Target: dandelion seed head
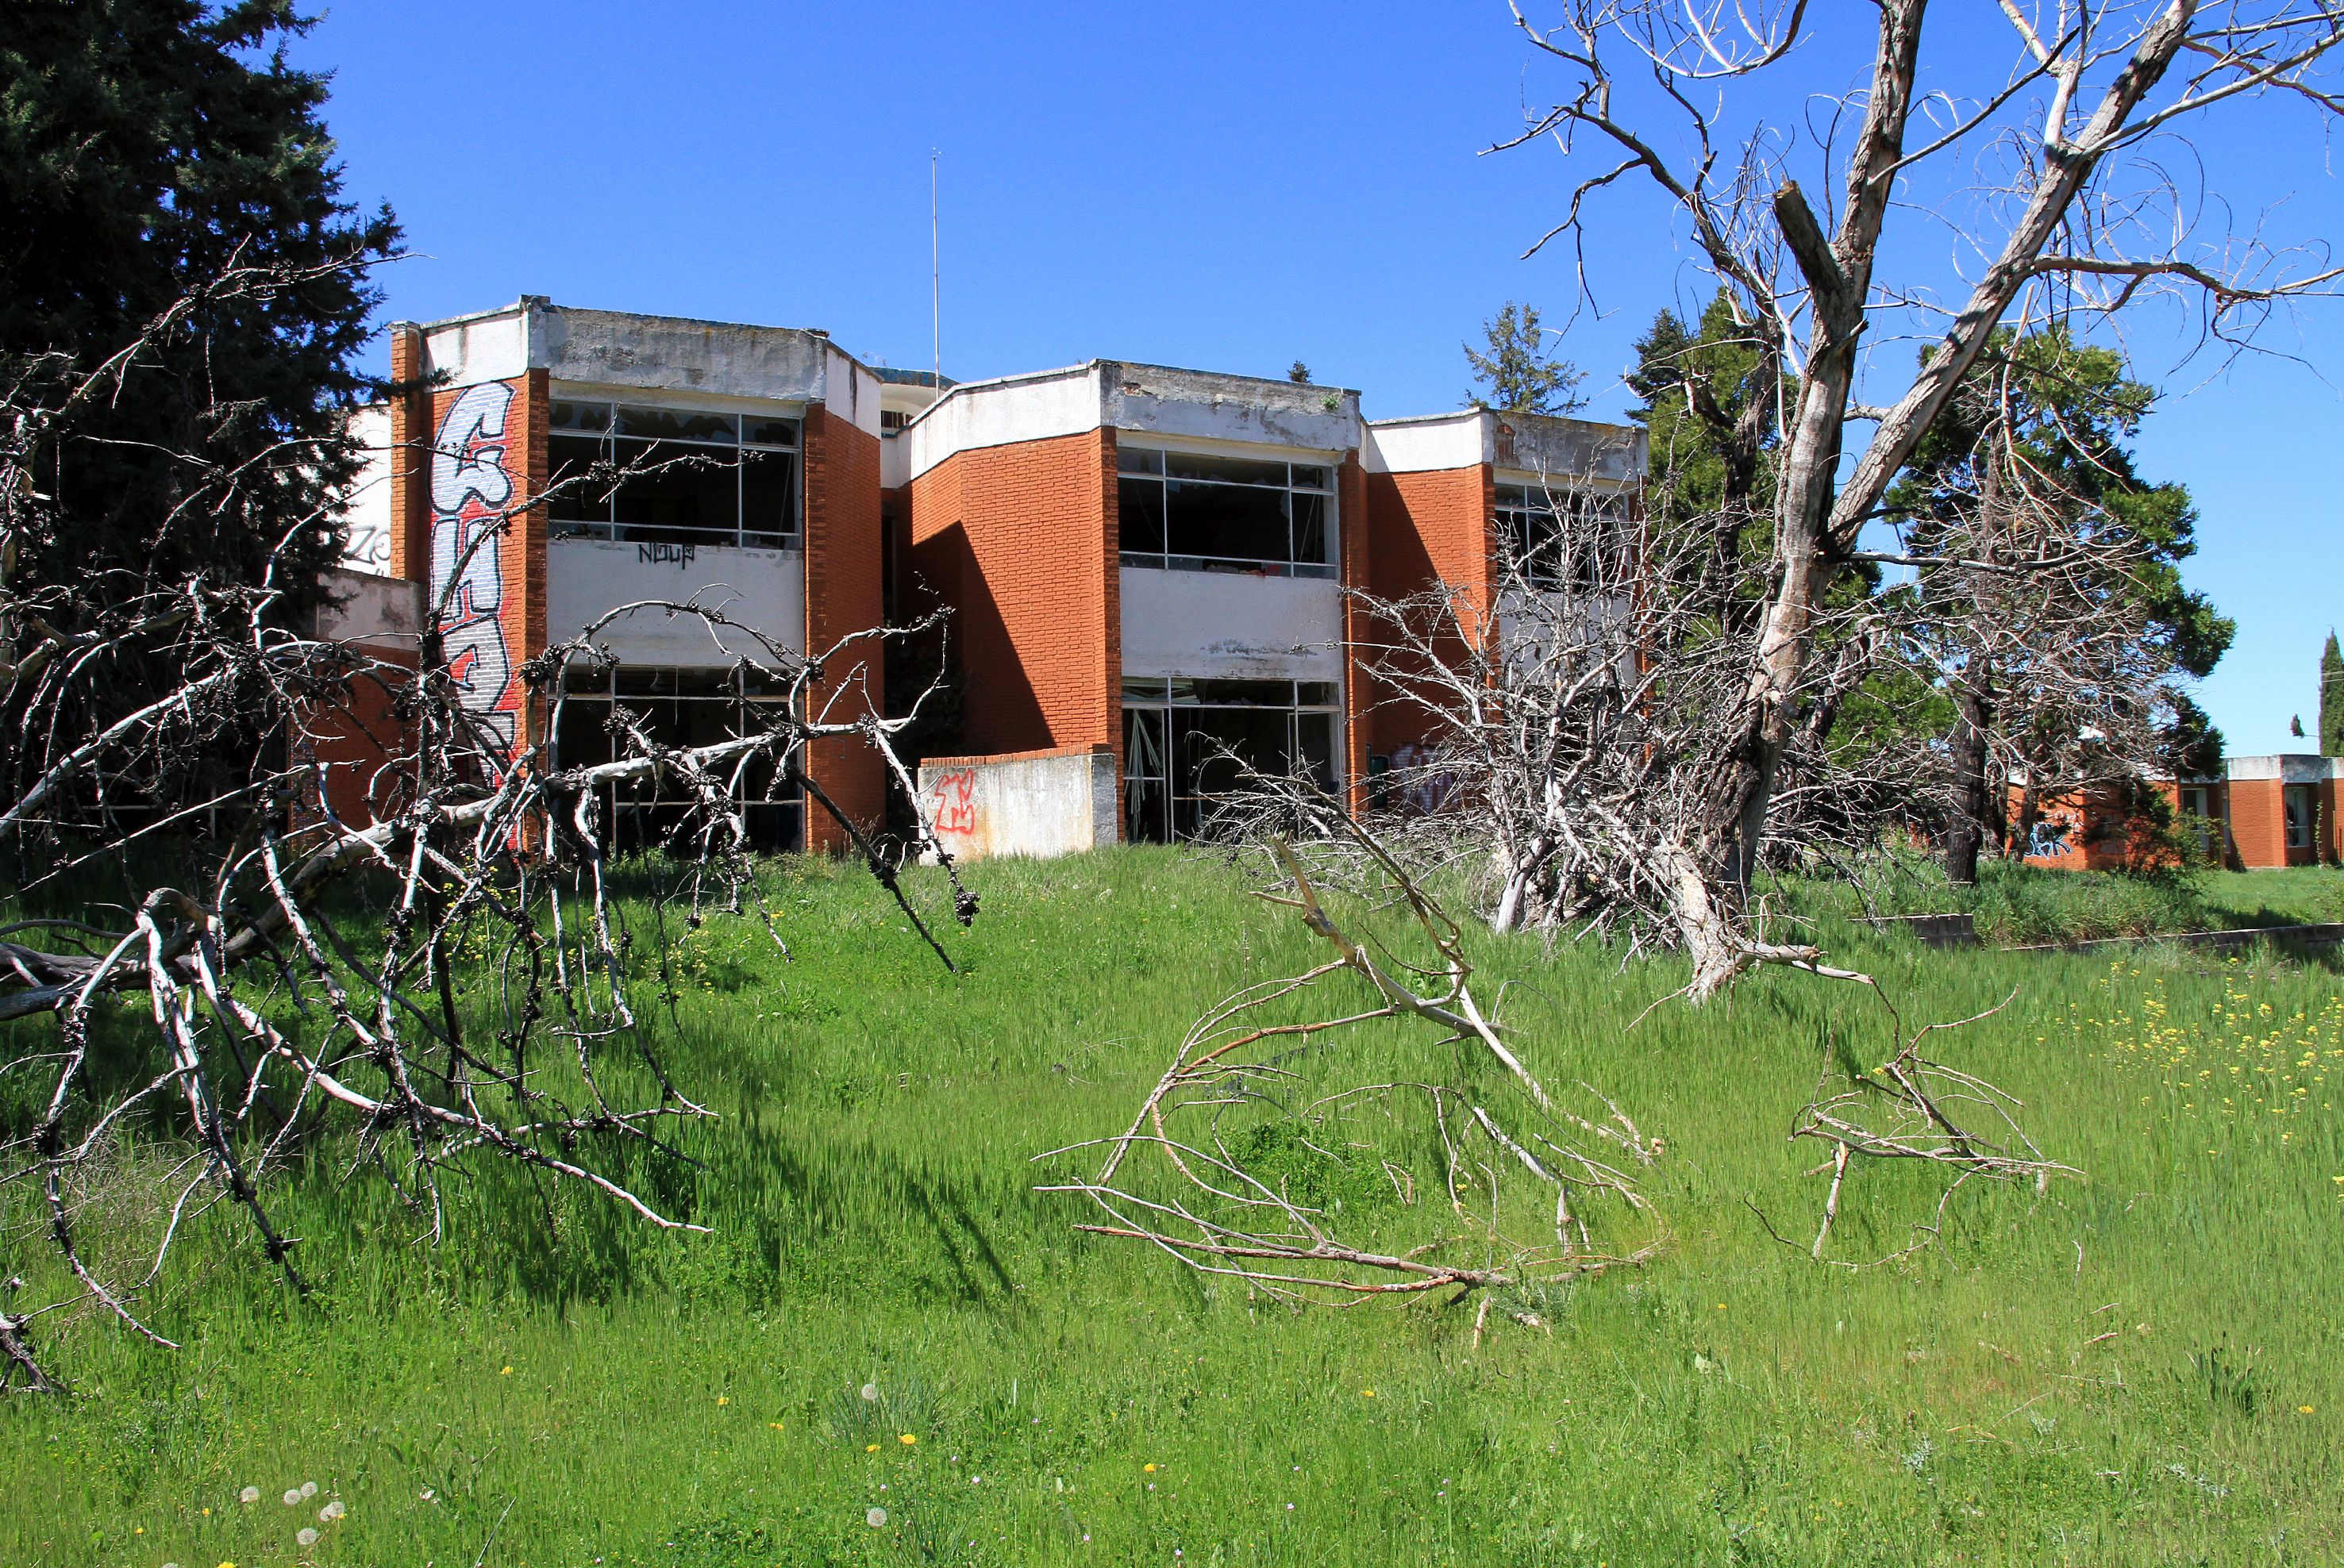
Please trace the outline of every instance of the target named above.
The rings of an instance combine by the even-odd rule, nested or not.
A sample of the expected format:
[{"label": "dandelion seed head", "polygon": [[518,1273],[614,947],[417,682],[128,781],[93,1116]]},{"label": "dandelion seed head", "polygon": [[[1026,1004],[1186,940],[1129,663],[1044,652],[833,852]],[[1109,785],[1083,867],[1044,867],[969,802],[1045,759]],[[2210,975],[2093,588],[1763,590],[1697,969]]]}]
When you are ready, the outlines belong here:
[{"label": "dandelion seed head", "polygon": [[884,1527],[887,1522],[887,1513],[884,1508],[874,1506],[867,1510],[865,1516],[866,1523],[873,1528]]},{"label": "dandelion seed head", "polygon": [[313,1481],[303,1483],[299,1489],[300,1495],[305,1500],[314,1497],[318,1490],[318,1484]]},{"label": "dandelion seed head", "polygon": [[281,1502],[287,1506],[298,1506],[304,1500],[298,1487],[288,1489],[282,1495]]},{"label": "dandelion seed head", "polygon": [[331,1522],[344,1517],[347,1512],[346,1506],[339,1499],[330,1501],[319,1511],[320,1521]]},{"label": "dandelion seed head", "polygon": [[875,1383],[864,1383],[860,1390],[860,1396],[864,1401],[875,1402],[879,1397],[879,1391]]},{"label": "dandelion seed head", "polygon": [[249,1504],[258,1502],[261,1494],[258,1486],[248,1484],[241,1489],[238,1494],[239,1502]]},{"label": "dandelion seed head", "polygon": [[297,1533],[295,1539],[298,1544],[304,1548],[314,1546],[318,1539],[318,1532],[313,1527],[305,1527]]}]

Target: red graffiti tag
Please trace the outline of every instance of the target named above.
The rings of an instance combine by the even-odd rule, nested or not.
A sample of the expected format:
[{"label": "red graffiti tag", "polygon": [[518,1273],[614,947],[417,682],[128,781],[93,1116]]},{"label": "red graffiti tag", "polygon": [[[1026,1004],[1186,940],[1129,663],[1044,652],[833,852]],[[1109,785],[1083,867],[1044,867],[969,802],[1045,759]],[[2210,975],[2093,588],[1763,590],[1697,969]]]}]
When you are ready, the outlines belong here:
[{"label": "red graffiti tag", "polygon": [[940,774],[932,789],[932,815],[936,832],[966,835],[975,832],[976,810],[973,799],[975,776],[974,769],[962,769]]}]

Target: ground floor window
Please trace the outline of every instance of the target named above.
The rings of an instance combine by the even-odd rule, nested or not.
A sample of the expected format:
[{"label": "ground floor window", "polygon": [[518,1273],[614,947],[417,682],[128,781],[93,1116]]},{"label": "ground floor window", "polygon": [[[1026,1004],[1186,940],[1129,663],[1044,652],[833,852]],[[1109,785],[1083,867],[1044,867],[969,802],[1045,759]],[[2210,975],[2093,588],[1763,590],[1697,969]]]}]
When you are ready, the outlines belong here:
[{"label": "ground floor window", "polygon": [[[598,678],[573,678],[554,733],[554,766],[564,769],[609,761],[627,749],[611,728],[614,709],[624,709],[652,740],[671,747],[698,747],[769,729],[786,708],[787,691],[732,670],[621,667]],[[623,851],[670,845],[683,849],[704,825],[673,779],[656,779],[606,789],[601,805],[612,848]],[[732,798],[741,804],[753,849],[767,852],[795,850],[803,847],[803,794],[779,759],[761,755],[733,765],[726,773]]]},{"label": "ground floor window", "polygon": [[1167,841],[1197,838],[1211,829],[1213,804],[1238,788],[1246,773],[1307,779],[1330,793],[1337,786],[1338,695],[1334,682],[1273,680],[1197,679],[1177,678],[1127,680],[1125,687],[1125,836],[1127,841]]}]

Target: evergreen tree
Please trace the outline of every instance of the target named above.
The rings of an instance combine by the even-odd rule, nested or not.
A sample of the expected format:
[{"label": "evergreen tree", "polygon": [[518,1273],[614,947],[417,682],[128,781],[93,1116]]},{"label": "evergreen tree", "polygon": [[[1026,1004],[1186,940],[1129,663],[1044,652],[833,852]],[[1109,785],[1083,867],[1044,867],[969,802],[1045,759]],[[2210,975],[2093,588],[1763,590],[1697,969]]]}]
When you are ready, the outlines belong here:
[{"label": "evergreen tree", "polygon": [[2338,636],[2332,628],[2325,643],[2321,660],[2320,701],[2319,722],[2321,756],[2344,758],[2344,651],[2340,651]]},{"label": "evergreen tree", "polygon": [[283,47],[311,25],[288,0],[243,0],[213,8],[193,0],[12,0],[0,54],[0,370],[55,383],[66,362],[85,372],[122,350],[168,308],[237,267],[272,270],[273,286],[224,291],[165,336],[47,460],[56,492],[40,536],[10,540],[10,567],[21,581],[54,583],[90,608],[202,574],[216,581],[253,582],[271,551],[289,537],[279,579],[300,597],[342,543],[327,505],[356,467],[343,415],[373,389],[354,364],[378,298],[362,268],[392,254],[399,234],[389,209],[363,217],[343,197],[333,143],[319,117],[328,79],[290,66]]},{"label": "evergreen tree", "polygon": [[1484,322],[1487,353],[1465,344],[1464,352],[1476,377],[1487,391],[1468,391],[1470,405],[1500,411],[1542,415],[1571,415],[1583,407],[1585,400],[1575,394],[1584,377],[1569,360],[1546,353],[1538,309],[1510,301],[1495,317]]}]

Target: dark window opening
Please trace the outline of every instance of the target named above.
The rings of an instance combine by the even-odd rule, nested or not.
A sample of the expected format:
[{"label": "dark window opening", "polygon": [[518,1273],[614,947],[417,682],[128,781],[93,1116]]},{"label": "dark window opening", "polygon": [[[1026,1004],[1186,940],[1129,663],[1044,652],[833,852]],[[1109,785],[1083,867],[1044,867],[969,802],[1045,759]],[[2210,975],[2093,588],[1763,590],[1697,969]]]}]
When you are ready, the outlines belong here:
[{"label": "dark window opening", "polygon": [[[611,729],[619,709],[655,744],[673,748],[699,748],[768,730],[784,715],[787,695],[778,683],[765,687],[732,670],[623,667],[591,681],[575,677],[555,722],[552,765],[558,769],[591,766],[635,753],[631,745]],[[601,787],[598,806],[614,849],[623,852],[656,848],[690,851],[712,825],[706,813],[675,779],[663,777]],[[802,793],[781,758],[758,755],[727,765],[722,774],[730,796],[741,810],[752,849],[764,852],[794,851],[803,847]]]},{"label": "dark window opening", "polygon": [[1119,450],[1118,496],[1122,564],[1165,568],[1333,578],[1333,470],[1323,465],[1126,447]]},{"label": "dark window opening", "polygon": [[550,450],[552,487],[547,510],[554,537],[596,538],[625,542],[784,548],[795,547],[800,531],[800,427],[798,420],[562,400],[552,404]]},{"label": "dark window opening", "polygon": [[[1628,498],[1622,493],[1571,491],[1545,487],[1500,484],[1496,492],[1496,535],[1505,558],[1531,586],[1551,592],[1569,588],[1586,594],[1625,581],[1630,564],[1623,554],[1630,546]],[[1615,555],[1607,564],[1600,551]]]},{"label": "dark window opening", "polygon": [[1164,842],[1204,837],[1214,831],[1215,807],[1243,788],[1248,775],[1304,779],[1330,794],[1338,788],[1336,689],[1333,682],[1182,679],[1128,680],[1125,685],[1125,835],[1127,841]]}]

